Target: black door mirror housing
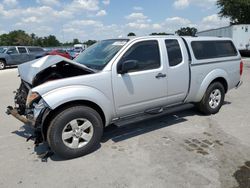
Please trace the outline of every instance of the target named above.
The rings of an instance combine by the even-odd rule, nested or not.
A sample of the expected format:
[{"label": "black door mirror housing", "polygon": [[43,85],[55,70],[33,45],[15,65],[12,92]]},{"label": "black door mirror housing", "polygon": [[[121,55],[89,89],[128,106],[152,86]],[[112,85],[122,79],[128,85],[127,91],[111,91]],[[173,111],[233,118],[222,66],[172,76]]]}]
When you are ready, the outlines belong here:
[{"label": "black door mirror housing", "polygon": [[121,66],[120,70],[118,70],[119,75],[120,74],[123,74],[128,73],[129,70],[132,70],[136,68],[138,63],[138,61],[136,60],[126,60],[128,61],[124,61]]}]

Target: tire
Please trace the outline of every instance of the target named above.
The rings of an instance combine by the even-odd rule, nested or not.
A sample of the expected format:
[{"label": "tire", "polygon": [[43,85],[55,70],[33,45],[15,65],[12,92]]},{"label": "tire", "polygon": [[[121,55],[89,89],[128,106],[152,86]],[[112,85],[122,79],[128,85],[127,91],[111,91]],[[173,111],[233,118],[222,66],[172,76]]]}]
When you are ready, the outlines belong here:
[{"label": "tire", "polygon": [[0,60],[0,70],[2,70],[6,68],[6,64],[4,60]]},{"label": "tire", "polygon": [[207,115],[216,114],[220,109],[224,102],[225,94],[225,90],[223,85],[219,82],[213,82],[215,83],[211,83],[207,89],[202,99],[197,105],[198,109],[204,114]]},{"label": "tire", "polygon": [[47,136],[47,140],[50,147],[53,152],[57,154],[61,157],[65,159],[70,159],[82,156],[87,154],[93,151],[97,147],[100,142],[103,132],[103,125],[102,120],[99,114],[93,109],[89,107],[85,106],[77,106],[73,107],[67,108],[53,118],[48,129]]}]

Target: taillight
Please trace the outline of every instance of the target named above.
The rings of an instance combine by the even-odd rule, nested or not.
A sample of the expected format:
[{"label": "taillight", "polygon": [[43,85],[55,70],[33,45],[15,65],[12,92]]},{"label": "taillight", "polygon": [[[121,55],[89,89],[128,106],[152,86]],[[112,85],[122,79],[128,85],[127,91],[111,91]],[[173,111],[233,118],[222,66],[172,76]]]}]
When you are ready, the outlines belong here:
[{"label": "taillight", "polygon": [[244,74],[243,73],[243,61],[241,59],[240,66],[240,75]]}]

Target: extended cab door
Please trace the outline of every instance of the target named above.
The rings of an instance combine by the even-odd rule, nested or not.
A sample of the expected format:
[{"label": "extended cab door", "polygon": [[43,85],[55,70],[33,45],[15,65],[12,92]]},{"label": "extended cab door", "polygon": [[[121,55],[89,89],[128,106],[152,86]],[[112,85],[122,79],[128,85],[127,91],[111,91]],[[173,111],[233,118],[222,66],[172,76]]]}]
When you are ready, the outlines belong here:
[{"label": "extended cab door", "polygon": [[168,85],[168,104],[170,105],[179,103],[183,102],[186,97],[188,93],[190,80],[190,69],[188,54],[185,44],[181,38],[177,38],[179,39],[165,39],[165,43],[166,55],[168,59],[166,63],[168,67],[167,79]]},{"label": "extended cab door", "polygon": [[[137,41],[133,42],[130,46],[126,48],[121,57],[117,62],[113,64],[112,71],[112,77],[114,98],[116,110],[117,114],[119,117],[141,112],[150,109],[162,106],[168,102],[166,101],[167,95],[167,89],[166,70],[166,66],[162,62],[161,50],[159,44],[158,40],[144,40],[142,41]],[[125,73],[118,73],[125,67],[131,69]]]},{"label": "extended cab door", "polygon": [[17,47],[20,55],[19,56],[19,62],[20,64],[25,62],[29,61],[29,56],[26,48],[24,47]]}]

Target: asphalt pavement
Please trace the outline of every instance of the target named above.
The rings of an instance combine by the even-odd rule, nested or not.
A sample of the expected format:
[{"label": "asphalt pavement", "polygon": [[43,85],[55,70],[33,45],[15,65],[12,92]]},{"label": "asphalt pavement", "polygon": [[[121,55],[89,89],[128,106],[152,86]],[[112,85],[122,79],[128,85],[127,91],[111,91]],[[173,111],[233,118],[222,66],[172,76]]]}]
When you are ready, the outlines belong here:
[{"label": "asphalt pavement", "polygon": [[5,114],[6,107],[13,104],[13,92],[20,84],[16,67],[0,71],[0,171],[0,187],[61,187],[109,187],[121,188],[132,187],[154,187],[217,188],[250,188],[250,59],[244,59],[244,66],[243,85],[237,90],[231,90],[226,96],[224,105],[218,114],[204,117],[193,108],[189,108],[185,110],[153,119],[131,124],[118,128],[113,126],[105,130],[104,136],[100,147],[92,153],[83,157],[71,160],[63,160],[54,155],[49,158],[47,162],[42,162],[38,155],[46,151],[46,145],[34,148],[33,141],[26,142],[26,138],[32,133],[31,129],[15,119]]}]

